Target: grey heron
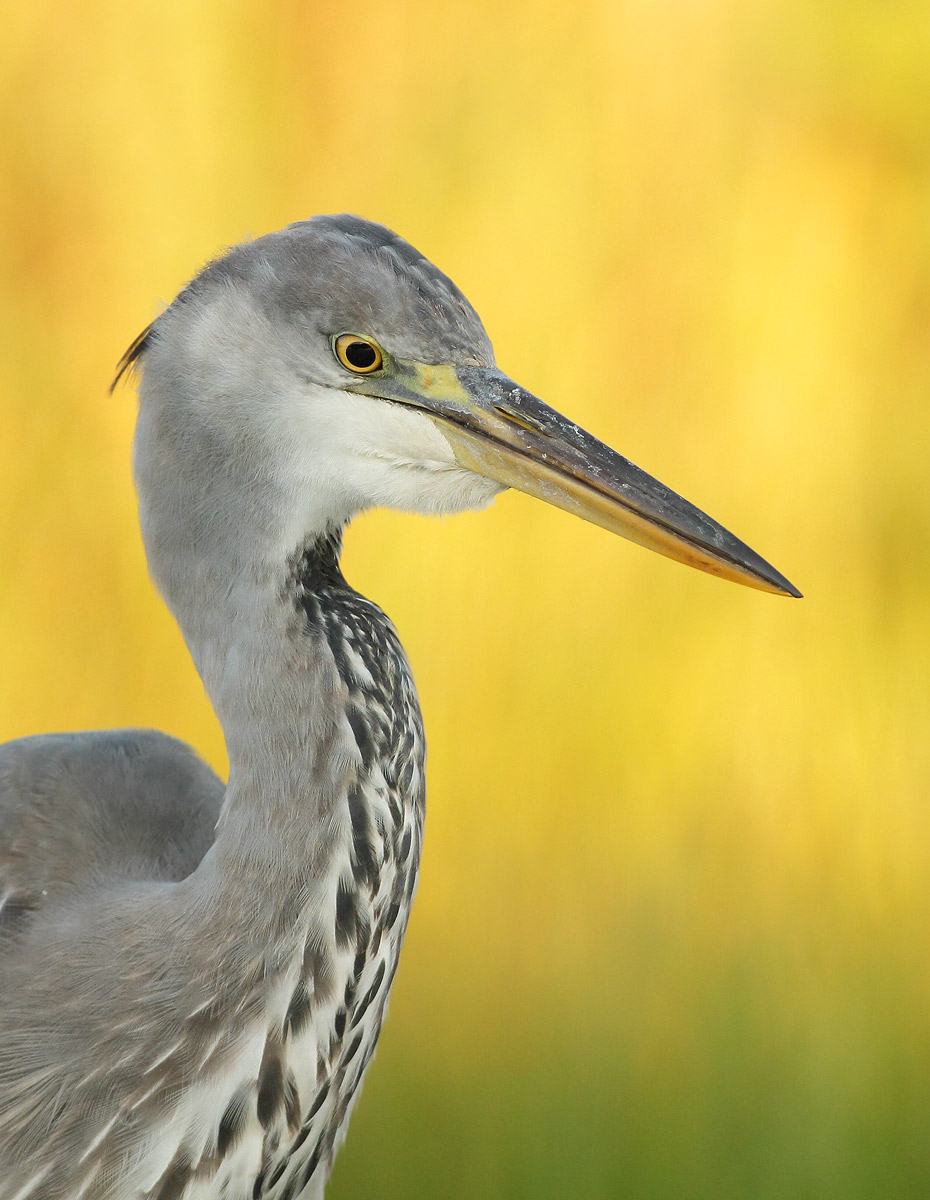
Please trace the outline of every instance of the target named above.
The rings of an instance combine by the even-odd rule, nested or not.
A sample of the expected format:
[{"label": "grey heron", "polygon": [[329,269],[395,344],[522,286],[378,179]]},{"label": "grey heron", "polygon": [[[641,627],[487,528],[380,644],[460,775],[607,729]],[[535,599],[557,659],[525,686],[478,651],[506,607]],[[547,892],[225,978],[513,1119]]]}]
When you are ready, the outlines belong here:
[{"label": "grey heron", "polygon": [[0,747],[0,1200],[285,1200],[321,1196],[378,1036],[416,885],[424,817],[424,737],[414,682],[389,618],[350,587],[339,570],[342,529],[358,512],[377,505],[426,514],[482,508],[505,486],[520,489],[692,566],[773,593],[800,595],[781,574],[706,515],[510,380],[496,368],[491,343],[474,309],[447,277],[386,227],[345,215],[313,218],[235,247],[208,265],[130,347],[119,368],[140,373],[134,471],[149,571],[178,622],[224,731],[230,764],[226,786],[186,745],[150,730],[35,736]]}]

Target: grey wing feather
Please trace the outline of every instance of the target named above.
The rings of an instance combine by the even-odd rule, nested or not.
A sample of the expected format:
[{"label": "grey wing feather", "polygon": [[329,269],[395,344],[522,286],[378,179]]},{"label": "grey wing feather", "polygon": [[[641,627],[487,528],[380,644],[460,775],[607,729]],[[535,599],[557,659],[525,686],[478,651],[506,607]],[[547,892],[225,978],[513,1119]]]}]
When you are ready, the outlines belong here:
[{"label": "grey wing feather", "polygon": [[[121,1112],[121,1104],[176,1036],[175,1008],[162,1003],[165,994],[189,1009],[183,949],[178,963],[167,948],[152,947],[146,931],[172,920],[174,895],[211,847],[224,792],[223,783],[186,745],[150,730],[36,736],[0,746],[0,899],[5,899],[0,925],[0,1198],[115,1200],[131,1195],[120,1183],[122,1157],[139,1148],[128,1143],[113,1161],[95,1163],[88,1157]],[[173,1062],[166,1062],[162,1076],[150,1075],[161,1096],[171,1096]],[[135,1015],[130,1038],[116,1026],[130,1012]],[[134,1113],[129,1113],[114,1138],[128,1137]],[[82,1174],[94,1180],[89,1191],[81,1182]]]},{"label": "grey wing feather", "polygon": [[18,934],[31,915],[51,900],[62,900],[68,892],[128,880],[177,881],[191,873],[211,845],[224,793],[223,782],[186,744],[149,729],[32,736],[0,745],[0,941]]}]

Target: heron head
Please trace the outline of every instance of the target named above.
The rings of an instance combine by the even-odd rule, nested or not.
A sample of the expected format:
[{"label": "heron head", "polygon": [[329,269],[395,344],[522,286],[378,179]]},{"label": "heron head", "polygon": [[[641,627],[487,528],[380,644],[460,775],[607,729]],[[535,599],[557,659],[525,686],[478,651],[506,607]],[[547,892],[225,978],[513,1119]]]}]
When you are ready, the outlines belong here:
[{"label": "heron head", "polygon": [[447,513],[485,506],[501,488],[515,487],[689,565],[763,590],[799,595],[781,574],[705,514],[509,379],[496,368],[491,344],[475,311],[452,281],[386,227],[346,215],[314,218],[236,247],[203,270],[129,352],[126,362],[141,358],[143,369],[135,469],[144,495],[153,460],[173,468],[188,491],[198,478],[205,489],[201,504],[207,520],[234,496],[247,499],[272,522],[286,513],[284,539],[347,522],[356,512],[375,505],[427,513]]}]

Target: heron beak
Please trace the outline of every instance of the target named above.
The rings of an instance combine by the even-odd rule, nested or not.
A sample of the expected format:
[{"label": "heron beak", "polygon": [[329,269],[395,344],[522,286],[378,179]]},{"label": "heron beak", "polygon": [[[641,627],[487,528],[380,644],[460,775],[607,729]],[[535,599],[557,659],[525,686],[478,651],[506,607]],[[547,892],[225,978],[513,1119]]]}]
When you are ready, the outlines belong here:
[{"label": "heron beak", "polygon": [[451,445],[459,463],[470,470],[541,499],[666,556],[719,577],[772,593],[801,597],[801,593],[770,564],[699,509],[496,370],[487,368],[438,366],[402,362],[396,400],[416,406],[432,416]]}]

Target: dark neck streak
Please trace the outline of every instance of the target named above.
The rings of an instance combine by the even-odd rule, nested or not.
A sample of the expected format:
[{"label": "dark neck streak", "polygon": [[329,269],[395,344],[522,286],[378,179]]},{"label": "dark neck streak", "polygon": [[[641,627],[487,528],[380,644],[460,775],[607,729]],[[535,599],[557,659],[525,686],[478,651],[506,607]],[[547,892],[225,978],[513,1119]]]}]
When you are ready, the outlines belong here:
[{"label": "dark neck streak", "polygon": [[293,593],[296,589],[297,601],[306,611],[307,607],[303,602],[304,598],[334,591],[351,591],[342,573],[340,563],[344,531],[341,526],[323,534],[313,537],[298,550],[289,562],[290,574],[287,588]]}]

